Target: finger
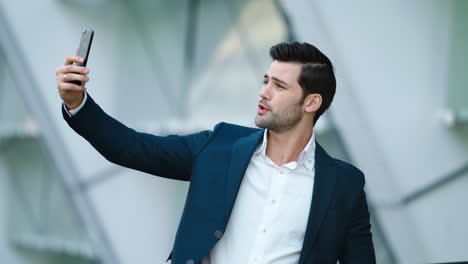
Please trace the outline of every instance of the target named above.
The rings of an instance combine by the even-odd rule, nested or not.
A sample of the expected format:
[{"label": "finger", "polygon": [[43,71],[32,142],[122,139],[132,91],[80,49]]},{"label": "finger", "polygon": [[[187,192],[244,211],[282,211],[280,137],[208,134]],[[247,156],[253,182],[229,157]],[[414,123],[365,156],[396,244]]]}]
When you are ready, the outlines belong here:
[{"label": "finger", "polygon": [[64,83],[62,82],[57,86],[60,92],[82,92],[86,91],[86,88],[84,86],[80,86],[72,83]]},{"label": "finger", "polygon": [[62,74],[62,81],[65,82],[79,81],[80,82],[85,83],[89,81],[89,77],[88,77],[85,75],[78,74],[72,73]]},{"label": "finger", "polygon": [[89,69],[85,67],[74,65],[63,65],[65,66],[61,66],[56,69],[56,75],[71,73],[75,73],[85,75],[89,73]]},{"label": "finger", "polygon": [[84,59],[81,57],[74,55],[69,55],[71,56],[67,56],[66,61],[65,59],[64,65],[69,65],[73,63],[73,62],[82,63],[84,62]]}]

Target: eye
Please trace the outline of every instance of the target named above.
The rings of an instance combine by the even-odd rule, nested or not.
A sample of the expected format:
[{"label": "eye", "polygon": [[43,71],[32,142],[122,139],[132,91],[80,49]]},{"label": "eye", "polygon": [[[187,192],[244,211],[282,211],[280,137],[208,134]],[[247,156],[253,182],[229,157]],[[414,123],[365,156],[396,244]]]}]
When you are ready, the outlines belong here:
[{"label": "eye", "polygon": [[285,87],[279,84],[275,85],[280,89],[287,89]]}]

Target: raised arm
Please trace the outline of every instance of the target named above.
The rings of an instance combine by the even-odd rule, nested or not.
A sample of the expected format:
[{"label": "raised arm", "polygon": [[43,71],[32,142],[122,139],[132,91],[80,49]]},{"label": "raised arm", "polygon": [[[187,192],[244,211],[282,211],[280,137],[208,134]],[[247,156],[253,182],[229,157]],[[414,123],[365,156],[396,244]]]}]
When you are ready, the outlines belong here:
[{"label": "raised arm", "polygon": [[[94,101],[88,93],[86,101],[80,110],[72,117],[66,109],[73,109],[79,106],[84,98],[83,93],[87,91],[84,85],[90,79],[85,75],[90,71],[83,67],[71,65],[73,61],[80,61],[77,56],[69,56],[63,66],[57,68],[57,86],[61,97],[66,107],[62,107],[63,116],[72,129],[82,136],[100,153],[108,160],[119,165],[149,173],[154,175],[181,180],[190,180],[190,175],[192,162],[216,132],[211,130],[185,136],[172,136],[162,137],[136,131],[128,127],[106,114]],[[82,87],[70,82],[77,80],[83,82]]]}]

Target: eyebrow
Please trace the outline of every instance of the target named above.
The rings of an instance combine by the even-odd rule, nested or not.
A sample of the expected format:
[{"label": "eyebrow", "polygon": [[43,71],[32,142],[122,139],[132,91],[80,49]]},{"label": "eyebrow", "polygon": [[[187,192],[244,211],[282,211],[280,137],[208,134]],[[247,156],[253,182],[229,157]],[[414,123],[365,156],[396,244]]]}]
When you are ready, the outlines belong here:
[{"label": "eyebrow", "polygon": [[[287,86],[291,86],[289,84],[282,80],[275,77],[272,77],[270,78],[279,83],[281,83]],[[267,79],[270,77],[266,74],[265,73],[264,78],[268,78]]]}]

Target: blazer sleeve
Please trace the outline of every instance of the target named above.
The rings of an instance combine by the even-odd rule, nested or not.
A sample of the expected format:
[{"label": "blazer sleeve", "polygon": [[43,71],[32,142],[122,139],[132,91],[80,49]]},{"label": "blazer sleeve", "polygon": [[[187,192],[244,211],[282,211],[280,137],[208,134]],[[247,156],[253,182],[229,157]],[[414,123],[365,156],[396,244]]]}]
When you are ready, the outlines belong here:
[{"label": "blazer sleeve", "polygon": [[370,216],[366,199],[366,195],[364,189],[364,174],[359,171],[359,189],[358,194],[354,200],[352,212],[343,252],[339,260],[340,264],[376,264],[375,253],[372,238],[370,220]]},{"label": "blazer sleeve", "polygon": [[192,163],[198,154],[216,133],[223,123],[218,124],[213,131],[205,131],[198,133],[185,136],[178,136],[174,135],[162,137],[146,133],[142,133],[129,128],[105,113],[94,101],[89,94],[87,100],[84,106],[78,113],[70,117],[62,106],[62,113],[64,118],[70,127],[76,132],[83,137],[102,155],[109,161],[122,166],[134,169],[151,174],[168,178],[188,181],[190,178]]}]

